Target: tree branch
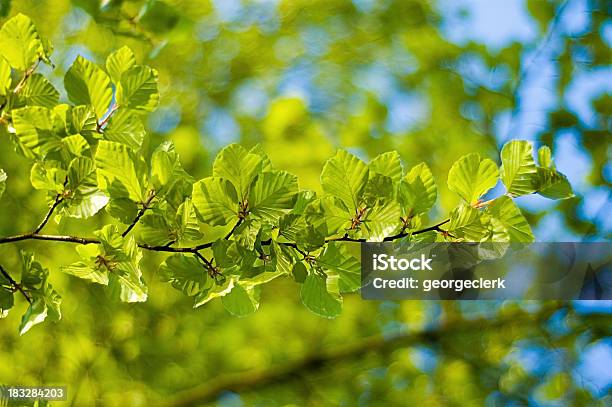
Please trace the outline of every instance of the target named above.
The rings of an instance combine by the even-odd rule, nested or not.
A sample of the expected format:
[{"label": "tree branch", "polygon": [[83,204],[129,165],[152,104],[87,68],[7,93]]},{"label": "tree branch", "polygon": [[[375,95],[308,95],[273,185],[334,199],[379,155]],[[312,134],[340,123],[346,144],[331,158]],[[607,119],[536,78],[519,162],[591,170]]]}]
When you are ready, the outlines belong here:
[{"label": "tree branch", "polygon": [[373,352],[388,354],[399,347],[410,346],[416,344],[432,344],[448,337],[476,331],[498,329],[508,324],[523,323],[530,323],[536,325],[546,320],[555,312],[564,306],[550,303],[534,313],[521,310],[501,315],[495,319],[481,318],[469,320],[457,319],[450,320],[437,327],[419,332],[400,334],[390,338],[383,335],[373,336],[347,346],[338,347],[318,354],[314,354],[280,366],[274,366],[270,368],[220,376],[176,395],[175,398],[156,404],[160,406],[172,406],[177,407],[198,405],[214,401],[222,392],[231,391],[241,393],[292,380],[301,376],[306,373],[313,373],[331,364],[361,358],[365,354]]},{"label": "tree branch", "polygon": [[56,195],[55,200],[53,204],[50,208],[42,221],[34,231],[33,234],[37,234],[42,230],[49,220],[57,207],[63,200],[60,193],[59,195]]},{"label": "tree branch", "polygon": [[32,301],[28,293],[22,288],[21,284],[17,283],[4,268],[0,265],[0,272],[9,282],[13,288],[13,290],[17,290],[21,293],[28,303],[31,303]]},{"label": "tree branch", "polygon": [[132,222],[122,234],[122,237],[126,237],[129,233],[136,225],[145,213],[150,207],[150,205],[155,197],[156,196],[155,191],[151,191],[147,200],[143,203],[143,207],[139,210],[135,218]]}]

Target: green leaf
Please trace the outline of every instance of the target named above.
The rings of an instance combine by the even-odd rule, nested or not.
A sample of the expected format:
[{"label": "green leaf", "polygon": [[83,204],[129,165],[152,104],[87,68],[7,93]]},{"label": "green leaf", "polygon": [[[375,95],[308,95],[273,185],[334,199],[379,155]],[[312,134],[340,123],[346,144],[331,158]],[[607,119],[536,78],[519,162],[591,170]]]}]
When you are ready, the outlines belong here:
[{"label": "green leaf", "polygon": [[384,240],[384,238],[398,231],[399,227],[401,224],[401,210],[399,204],[394,201],[383,201],[379,201],[372,207],[367,210],[365,218],[363,222],[363,228],[366,232],[364,234],[369,241],[379,242]]},{"label": "green leaf", "polygon": [[241,146],[237,144],[231,144],[220,151],[215,160],[213,166],[213,176],[226,179],[232,183],[238,195],[239,200],[242,201],[248,194],[249,188],[255,177],[261,171],[262,159],[260,155],[249,153]]},{"label": "green leaf", "polygon": [[204,222],[213,226],[220,225],[225,225],[234,219],[238,219],[238,201],[235,190],[231,183],[224,179],[216,177],[208,177],[193,184],[193,192],[192,197],[195,208]]},{"label": "green leaf", "polygon": [[503,196],[493,201],[488,207],[487,210],[491,215],[494,218],[500,221],[507,230],[510,238],[510,242],[531,242],[535,240],[535,238],[527,221],[511,198]]},{"label": "green leaf", "polygon": [[4,274],[0,273],[0,319],[7,317],[10,310],[13,307],[14,303],[13,285],[11,281],[7,278],[6,278]]},{"label": "green leaf", "polygon": [[299,283],[303,283],[308,275],[308,273],[306,267],[303,262],[300,261],[295,263],[292,268],[292,275],[295,281]]},{"label": "green leaf", "polygon": [[348,253],[346,246],[336,242],[330,242],[325,251],[317,260],[318,264],[324,269],[329,276],[330,272],[338,274],[338,286],[341,293],[353,292],[360,288],[361,284],[361,268],[360,261]]},{"label": "green leaf", "polygon": [[324,196],[313,201],[306,209],[304,215],[308,223],[316,229],[325,232],[325,236],[330,236],[338,234],[344,234],[351,226],[351,220],[353,215],[349,212],[344,203],[337,198],[332,196]]},{"label": "green leaf", "polygon": [[193,296],[205,289],[210,288],[214,282],[208,277],[208,274],[201,263],[193,255],[174,254],[169,257],[160,265],[159,274],[161,281],[170,282],[174,288],[181,291],[186,295]]},{"label": "green leaf", "polygon": [[235,277],[231,276],[226,278],[223,282],[213,284],[210,288],[202,291],[196,295],[194,305],[194,309],[205,304],[215,298],[222,297],[230,293],[235,285]]},{"label": "green leaf", "polygon": [[371,204],[381,199],[390,200],[395,199],[397,189],[396,185],[390,177],[375,173],[376,174],[370,174],[367,185],[364,191],[365,200],[366,204]]},{"label": "green leaf", "polygon": [[76,218],[87,218],[93,216],[106,206],[109,200],[108,196],[98,189],[96,178],[96,170],[93,161],[86,157],[77,157],[71,161],[68,170],[68,181],[64,195],[64,201],[66,205],[62,209],[62,214]]},{"label": "green leaf", "polygon": [[573,193],[572,188],[566,176],[560,172],[556,171],[550,148],[546,146],[542,146],[538,151],[538,160],[540,167],[537,168],[537,174],[538,184],[537,193],[550,199],[567,199],[575,196]]},{"label": "green leaf", "polygon": [[89,244],[87,245],[79,246],[75,247],[77,252],[81,258],[81,261],[72,264],[68,266],[61,267],[61,271],[85,280],[104,285],[109,285],[109,272],[99,260],[98,256],[101,255],[98,244]]},{"label": "green leaf", "polygon": [[147,288],[142,278],[142,273],[140,269],[140,262],[142,258],[142,254],[133,237],[123,238],[119,232],[116,225],[107,225],[100,230],[94,233],[101,240],[101,250],[99,263],[109,271],[109,286],[114,290],[121,301],[126,302],[143,302],[147,300]]},{"label": "green leaf", "polygon": [[202,238],[202,234],[200,231],[195,207],[191,198],[187,198],[179,207],[176,216],[176,222],[178,226],[178,238],[179,242],[187,241],[185,242],[195,241]]},{"label": "green leaf", "polygon": [[6,189],[6,181],[8,177],[7,176],[6,172],[2,169],[0,169],[0,199]]},{"label": "green leaf", "polygon": [[369,167],[371,172],[389,177],[395,183],[399,183],[402,177],[403,171],[400,156],[396,151],[391,151],[379,155],[370,162]]},{"label": "green leaf", "polygon": [[455,192],[465,200],[469,204],[474,206],[484,194],[496,185],[499,176],[499,172],[496,164],[491,159],[482,159],[478,153],[472,153],[462,157],[454,163],[449,172],[448,177],[448,186],[450,190]]},{"label": "green leaf", "polygon": [[58,149],[61,145],[61,138],[54,133],[54,119],[50,110],[42,107],[25,107],[12,111],[13,125],[16,135],[16,141],[21,152],[28,158],[42,158],[50,152]]},{"label": "green leaf", "polygon": [[87,141],[84,137],[79,134],[75,134],[75,135],[62,138],[61,142],[63,147],[62,152],[68,157],[67,159],[71,158],[71,156],[77,157],[82,156],[90,156],[90,147]]},{"label": "green leaf", "polygon": [[112,91],[109,77],[103,70],[93,63],[80,56],[79,55],[66,74],[64,80],[65,87],[69,98],[75,105],[91,105],[98,119],[102,118],[108,112],[112,98]]},{"label": "green leaf", "polygon": [[546,168],[553,169],[554,171],[555,167],[552,158],[552,154],[550,148],[547,146],[543,146],[538,149],[538,162],[541,167]]},{"label": "green leaf", "polygon": [[135,56],[130,48],[125,45],[118,50],[109,55],[106,60],[106,69],[110,77],[115,84],[119,84],[121,80],[123,73],[127,71],[131,68],[136,64]]},{"label": "green leaf", "polygon": [[156,70],[145,66],[134,66],[122,74],[116,93],[117,104],[121,107],[150,112],[154,111],[159,102],[158,79],[158,75]]},{"label": "green leaf", "polygon": [[41,107],[52,108],[59,103],[59,93],[47,79],[42,74],[32,74],[26,82],[19,95],[24,104],[28,105],[43,106]]},{"label": "green leaf", "polygon": [[575,196],[571,186],[566,176],[550,168],[538,168],[538,194],[548,198],[558,200],[571,198]]},{"label": "green leaf", "polygon": [[403,214],[410,217],[428,212],[434,206],[437,196],[437,188],[431,171],[425,163],[420,163],[412,168],[405,176],[400,185],[399,201],[402,207]]},{"label": "green leaf", "polygon": [[30,180],[32,185],[35,189],[52,191],[57,194],[63,192],[65,179],[67,174],[66,170],[52,165],[55,164],[60,164],[55,162],[49,162],[46,161],[42,162],[37,162],[32,166],[30,174]]},{"label": "green leaf", "polygon": [[323,190],[327,193],[337,197],[342,200],[349,210],[354,213],[358,211],[361,200],[361,196],[368,180],[368,168],[365,163],[349,153],[343,150],[339,150],[334,157],[328,160],[323,169],[321,176],[321,182]]},{"label": "green leaf", "polygon": [[146,132],[143,123],[138,115],[128,109],[119,109],[112,116],[108,124],[104,129],[104,138],[111,141],[122,143],[136,151],[141,148]]},{"label": "green leaf", "polygon": [[300,291],[302,303],[311,311],[317,315],[327,318],[334,318],[341,314],[342,306],[342,298],[339,294],[328,292],[325,278],[318,275],[310,274],[305,280]]},{"label": "green leaf", "polygon": [[140,162],[129,148],[123,144],[102,140],[98,145],[95,157],[95,164],[97,168],[97,177],[99,188],[114,198],[128,198],[136,202],[145,202],[145,193],[140,180],[144,180],[144,163]]},{"label": "green leaf", "polygon": [[69,130],[70,134],[79,134],[84,135],[91,134],[97,132],[97,122],[95,114],[91,106],[76,106],[71,109]]},{"label": "green leaf", "polygon": [[281,216],[286,213],[293,207],[298,189],[297,179],[295,176],[283,171],[276,171],[272,172],[264,172],[259,175],[250,191],[248,200],[251,213],[255,216],[266,220],[275,221]]},{"label": "green leaf", "polygon": [[502,167],[501,172],[503,181],[507,189],[508,194],[514,197],[532,193],[537,190],[537,169],[533,157],[532,145],[528,141],[514,140],[506,144],[502,149],[501,153]]},{"label": "green leaf", "polygon": [[135,202],[127,198],[113,198],[111,197],[106,208],[107,212],[112,216],[117,219],[126,224],[130,224],[133,220],[138,212],[138,207]]},{"label": "green leaf", "polygon": [[28,252],[22,252],[22,270],[21,285],[28,293],[31,299],[31,302],[25,314],[23,315],[19,329],[21,335],[25,334],[31,327],[42,322],[48,317],[53,321],[58,321],[61,317],[60,305],[61,303],[61,298],[48,281],[49,272],[39,262],[35,261],[33,254]]},{"label": "green leaf", "polygon": [[262,161],[261,167],[261,171],[273,171],[273,166],[268,156],[263,148],[261,144],[256,144],[250,151],[249,149],[249,153],[254,154],[255,154],[261,157]]},{"label": "green leaf", "polygon": [[226,295],[222,297],[222,302],[226,310],[231,314],[238,317],[245,317],[255,312],[259,306],[259,289],[256,287],[245,288],[238,284]]},{"label": "green leaf", "polygon": [[5,22],[0,31],[0,52],[13,68],[24,71],[32,67],[35,62],[45,54],[42,41],[35,27],[30,18],[22,14],[19,14]]},{"label": "green leaf", "polygon": [[483,212],[468,205],[463,203],[451,212],[450,218],[449,231],[456,237],[468,242],[481,242],[489,236],[490,226],[490,217]]},{"label": "green leaf", "polygon": [[6,96],[9,92],[12,81],[11,74],[11,66],[5,58],[0,55],[0,96]]},{"label": "green leaf", "polygon": [[158,195],[163,195],[175,185],[180,179],[187,179],[191,180],[191,178],[183,169],[180,163],[179,156],[174,147],[173,142],[167,141],[159,146],[154,152],[151,159],[151,182]]}]

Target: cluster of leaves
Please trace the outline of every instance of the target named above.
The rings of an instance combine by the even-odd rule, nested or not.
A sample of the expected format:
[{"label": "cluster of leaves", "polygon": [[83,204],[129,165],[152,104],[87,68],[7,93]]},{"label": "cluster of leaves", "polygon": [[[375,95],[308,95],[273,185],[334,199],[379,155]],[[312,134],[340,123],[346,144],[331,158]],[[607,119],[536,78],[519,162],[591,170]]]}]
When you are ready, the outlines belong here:
[{"label": "cluster of leaves", "polygon": [[[111,296],[126,302],[146,301],[147,289],[140,266],[143,250],[171,253],[160,266],[160,277],[193,299],[196,308],[219,296],[228,312],[241,317],[257,310],[261,285],[281,276],[290,276],[299,284],[302,302],[315,314],[333,318],[341,312],[342,294],[355,291],[360,287],[360,263],[346,242],[385,241],[404,239],[415,241],[453,241],[500,242],[533,240],[532,230],[511,197],[534,193],[559,200],[573,195],[567,179],[555,170],[548,147],[539,148],[537,166],[529,142],[512,140],[501,151],[501,169],[492,161],[473,153],[460,158],[449,171],[448,185],[463,201],[444,222],[428,227],[424,224],[437,199],[437,187],[430,170],[424,162],[405,172],[398,152],[381,153],[368,164],[342,149],[325,164],[321,176],[322,194],[299,189],[297,177],[274,167],[260,145],[248,150],[234,143],[221,150],[213,163],[212,176],[197,181],[183,169],[173,145],[167,141],[148,154],[142,115],[154,110],[159,100],[156,70],[136,63],[133,53],[125,47],[110,55],[103,68],[79,56],[65,75],[64,86],[70,103],[60,103],[59,93],[43,75],[34,72],[40,62],[50,62],[51,46],[38,33],[28,17],[19,15],[6,22],[0,31],[0,119],[17,151],[33,161],[30,179],[33,187],[47,192],[49,211],[40,225],[32,232],[0,239],[0,244],[32,239],[52,240],[76,243],[80,261],[62,268],[63,272],[107,287]],[[22,322],[21,333],[48,316],[59,319],[59,296],[47,282],[47,271],[28,254],[23,254],[24,266],[20,284],[3,270],[0,310],[4,316],[13,305],[13,294],[20,291],[30,304]],[[89,218],[103,210],[114,219],[91,237],[44,235],[40,233],[53,214],[58,221],[62,217]],[[486,201],[481,198],[502,179],[507,191],[502,197]],[[0,194],[8,176],[0,170]]]}]

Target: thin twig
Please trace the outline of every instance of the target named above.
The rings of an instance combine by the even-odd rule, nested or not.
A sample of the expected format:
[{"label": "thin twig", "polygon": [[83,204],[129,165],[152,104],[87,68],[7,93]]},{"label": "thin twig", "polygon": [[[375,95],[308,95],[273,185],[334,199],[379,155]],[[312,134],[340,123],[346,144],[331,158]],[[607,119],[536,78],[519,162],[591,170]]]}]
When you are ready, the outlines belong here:
[{"label": "thin twig", "polygon": [[31,303],[32,301],[29,295],[23,288],[20,284],[16,282],[4,268],[0,265],[0,272],[9,282],[13,288],[13,289],[18,291],[21,293],[28,303]]},{"label": "thin twig", "polygon": [[238,227],[242,224],[243,220],[243,218],[240,218],[236,224],[234,226],[226,235],[223,239],[228,240],[234,233]]},{"label": "thin twig", "polygon": [[55,198],[53,205],[50,208],[42,221],[34,231],[35,232],[32,233],[37,234],[42,230],[49,220],[57,207],[63,200],[61,194],[57,194]]},{"label": "thin twig", "polygon": [[129,233],[136,225],[140,220],[145,213],[150,207],[150,205],[155,197],[156,195],[154,191],[151,191],[147,200],[143,203],[143,207],[139,210],[135,218],[122,234],[122,237],[126,237]]},{"label": "thin twig", "polygon": [[41,61],[39,58],[32,66],[25,71],[23,76],[19,82],[17,84],[13,90],[13,93],[16,94],[20,92],[25,85],[26,81],[31,77],[38,67]]}]

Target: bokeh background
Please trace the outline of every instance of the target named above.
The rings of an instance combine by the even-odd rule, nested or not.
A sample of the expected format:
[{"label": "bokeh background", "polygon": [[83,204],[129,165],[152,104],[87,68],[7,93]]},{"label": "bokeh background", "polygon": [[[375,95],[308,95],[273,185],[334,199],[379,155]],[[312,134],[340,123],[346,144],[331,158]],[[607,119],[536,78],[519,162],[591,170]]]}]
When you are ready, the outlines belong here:
[{"label": "bokeh background", "polygon": [[[445,184],[447,171],[458,157],[474,150],[498,162],[499,147],[514,137],[552,146],[558,169],[569,177],[577,196],[561,202],[533,196],[517,199],[533,227],[538,241],[610,241],[612,227],[610,131],[612,125],[611,6],[604,0],[352,0],[0,0],[0,21],[23,11],[55,45],[54,68],[43,68],[60,90],[65,72],[78,54],[101,63],[107,54],[127,43],[140,61],[159,69],[162,105],[148,120],[152,148],[165,139],[175,142],[184,167],[198,179],[210,174],[215,152],[229,143],[262,144],[276,166],[299,175],[302,187],[318,190],[321,165],[341,146],[366,159],[395,148],[409,166],[425,160],[432,168],[441,194],[434,213],[441,219],[458,201]],[[298,286],[290,281],[276,281],[263,289],[261,310],[242,320],[228,315],[219,300],[193,311],[189,300],[158,280],[155,267],[164,257],[147,254],[144,267],[151,297],[145,305],[111,304],[101,289],[61,274],[58,265],[75,260],[73,245],[25,243],[0,247],[3,266],[18,270],[18,248],[34,248],[62,294],[64,319],[58,324],[43,323],[21,338],[17,332],[20,303],[0,325],[0,384],[68,384],[69,405],[142,406],[163,401],[171,405],[197,405],[209,402],[225,406],[260,405],[575,405],[610,405],[612,385],[611,303],[463,302],[364,302],[356,295],[346,297],[342,316],[332,321],[311,315],[299,302]],[[44,197],[28,184],[29,163],[15,154],[5,136],[0,139],[0,166],[12,176],[0,207],[0,236],[31,229],[45,212]],[[50,230],[95,229],[104,222],[103,215],[86,222],[49,225]]]}]

